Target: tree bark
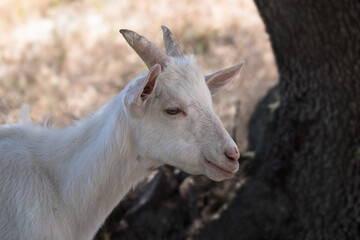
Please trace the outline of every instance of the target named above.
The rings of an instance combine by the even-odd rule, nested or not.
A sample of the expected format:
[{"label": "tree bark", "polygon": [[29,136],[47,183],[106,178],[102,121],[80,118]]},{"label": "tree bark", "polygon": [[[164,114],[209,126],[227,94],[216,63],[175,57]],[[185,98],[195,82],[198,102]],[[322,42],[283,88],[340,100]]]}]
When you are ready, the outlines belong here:
[{"label": "tree bark", "polygon": [[265,23],[276,59],[280,77],[279,89],[281,98],[280,105],[268,123],[263,143],[247,171],[250,178],[238,192],[236,197],[222,217],[205,228],[199,239],[360,239],[360,0],[354,0],[254,0]]}]

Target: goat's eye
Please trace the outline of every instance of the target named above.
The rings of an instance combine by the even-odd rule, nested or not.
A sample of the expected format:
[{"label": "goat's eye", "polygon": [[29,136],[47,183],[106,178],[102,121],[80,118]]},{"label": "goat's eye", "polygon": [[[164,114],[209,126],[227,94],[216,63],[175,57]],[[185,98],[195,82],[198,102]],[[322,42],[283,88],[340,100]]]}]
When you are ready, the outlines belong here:
[{"label": "goat's eye", "polygon": [[166,109],[165,112],[170,115],[174,115],[178,114],[183,110],[181,110],[178,108],[168,108],[170,109]]}]

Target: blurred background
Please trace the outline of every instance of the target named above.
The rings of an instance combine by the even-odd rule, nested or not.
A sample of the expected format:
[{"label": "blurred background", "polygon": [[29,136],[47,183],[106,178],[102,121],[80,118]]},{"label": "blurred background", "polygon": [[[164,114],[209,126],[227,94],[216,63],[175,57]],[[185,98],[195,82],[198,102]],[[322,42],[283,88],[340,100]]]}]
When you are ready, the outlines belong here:
[{"label": "blurred background", "polygon": [[[246,64],[239,78],[222,93],[214,97],[214,107],[227,129],[236,141],[243,153],[247,148],[248,122],[258,101],[265,95],[268,89],[277,83],[278,76],[268,37],[261,19],[252,0],[215,0],[201,1],[177,1],[155,0],[151,1],[79,0],[1,0],[0,5],[0,123],[10,122],[16,123],[21,110],[29,106],[32,120],[37,123],[41,123],[50,116],[50,123],[59,128],[69,125],[75,120],[85,117],[118,93],[135,76],[146,70],[146,66],[128,45],[119,32],[121,28],[131,29],[146,37],[164,50],[160,25],[169,26],[186,53],[195,54],[204,73],[208,74],[232,65],[245,59]],[[224,188],[224,184],[214,187]],[[235,178],[231,187],[235,187]],[[228,190],[220,194],[229,194]]]},{"label": "blurred background", "polygon": [[246,124],[256,103],[277,80],[277,73],[269,42],[262,21],[252,0],[210,0],[205,3],[190,1],[170,1],[162,0],[148,1],[82,0],[78,1],[50,0],[1,0],[0,5],[0,113],[8,118],[8,122],[16,122],[19,110],[26,105],[30,107],[30,113],[34,122],[42,122],[46,117],[51,116],[50,121],[60,127],[68,125],[74,120],[85,116],[99,107],[117,93],[134,77],[147,68],[118,32],[120,28],[128,28],[145,36],[164,50],[160,25],[164,24],[170,28],[186,53],[196,55],[205,75],[232,65],[242,60],[246,60],[246,65],[240,77],[224,92],[214,99],[215,110],[220,116],[228,131],[234,135],[234,126],[237,141],[243,152],[246,148],[247,129]]}]

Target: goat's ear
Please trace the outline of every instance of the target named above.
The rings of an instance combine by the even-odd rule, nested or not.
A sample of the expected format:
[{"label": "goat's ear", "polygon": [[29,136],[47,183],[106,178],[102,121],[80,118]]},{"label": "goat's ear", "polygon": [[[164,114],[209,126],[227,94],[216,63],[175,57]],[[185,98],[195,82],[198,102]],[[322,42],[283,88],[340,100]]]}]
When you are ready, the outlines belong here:
[{"label": "goat's ear", "polygon": [[149,71],[147,75],[141,78],[138,78],[130,87],[125,94],[126,94],[125,99],[125,104],[128,109],[129,107],[131,112],[138,112],[143,110],[146,103],[150,96],[153,92],[156,87],[157,80],[161,71],[161,67],[159,64],[155,64]]},{"label": "goat's ear", "polygon": [[228,85],[232,82],[234,78],[238,76],[242,69],[244,65],[244,61],[241,62],[231,67],[224,69],[218,71],[212,74],[205,76],[205,80],[210,91],[211,95],[214,95],[221,91]]},{"label": "goat's ear", "polygon": [[143,84],[141,88],[140,94],[137,97],[137,101],[139,101],[139,103],[144,104],[147,100],[154,90],[156,86],[157,80],[161,71],[161,67],[159,64],[155,64],[149,71]]}]

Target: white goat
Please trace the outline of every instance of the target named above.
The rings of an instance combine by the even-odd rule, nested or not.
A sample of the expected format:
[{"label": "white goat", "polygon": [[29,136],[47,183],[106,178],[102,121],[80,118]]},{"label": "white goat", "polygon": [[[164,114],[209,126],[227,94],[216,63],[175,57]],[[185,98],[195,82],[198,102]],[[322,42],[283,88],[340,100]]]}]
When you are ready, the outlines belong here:
[{"label": "white goat", "polygon": [[167,54],[163,54],[157,47],[142,36],[129,30],[120,31],[131,46],[139,55],[150,69],[132,80],[126,88],[90,117],[62,130],[57,130],[31,124],[0,126],[0,239],[9,240],[21,239],[40,240],[44,239],[69,240],[91,239],[109,214],[127,192],[132,187],[148,175],[152,169],[163,164],[168,164],[193,174],[203,174],[216,181],[220,181],[232,177],[238,169],[238,148],[224,128],[212,109],[211,96],[225,87],[239,74],[243,66],[242,62],[227,69],[221,70],[204,78],[193,55],[184,55],[171,32],[163,26],[164,38]]}]

